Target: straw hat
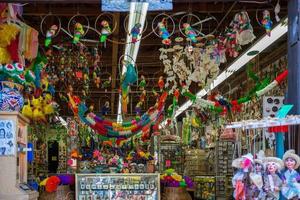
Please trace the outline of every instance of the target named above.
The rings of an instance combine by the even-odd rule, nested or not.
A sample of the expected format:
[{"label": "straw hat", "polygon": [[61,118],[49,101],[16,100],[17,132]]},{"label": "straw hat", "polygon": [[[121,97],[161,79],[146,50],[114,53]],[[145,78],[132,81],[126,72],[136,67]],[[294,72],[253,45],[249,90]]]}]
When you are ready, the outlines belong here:
[{"label": "straw hat", "polygon": [[275,157],[267,157],[263,159],[263,163],[266,165],[271,162],[277,163],[276,164],[278,168],[278,170],[279,170],[283,169],[284,165],[283,161],[279,158]]},{"label": "straw hat", "polygon": [[286,151],[284,155],[283,156],[283,162],[284,160],[284,163],[287,158],[291,158],[295,160],[296,162],[295,169],[297,169],[300,165],[300,157],[294,152],[296,151],[292,149],[287,151]]},{"label": "straw hat", "polygon": [[232,163],[232,167],[239,169],[242,168],[242,164],[243,158],[237,158],[233,160]]}]

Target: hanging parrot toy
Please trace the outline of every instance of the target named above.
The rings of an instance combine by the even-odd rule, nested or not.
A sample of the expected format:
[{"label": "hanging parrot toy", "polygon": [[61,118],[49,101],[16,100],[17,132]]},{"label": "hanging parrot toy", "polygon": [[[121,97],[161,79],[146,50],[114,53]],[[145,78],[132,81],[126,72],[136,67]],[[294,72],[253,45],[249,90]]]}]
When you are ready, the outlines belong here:
[{"label": "hanging parrot toy", "polygon": [[264,10],[263,13],[263,18],[261,22],[262,25],[265,29],[268,36],[270,36],[273,23],[270,16],[270,12],[268,10]]},{"label": "hanging parrot toy", "polygon": [[108,35],[112,34],[111,33],[111,29],[108,22],[105,20],[104,19],[101,23],[102,28],[101,31],[100,42],[102,43],[106,42]]},{"label": "hanging parrot toy", "polygon": [[198,42],[197,41],[196,37],[197,35],[195,31],[195,29],[194,31],[190,24],[186,23],[183,24],[184,32],[186,35],[188,39],[189,40],[193,42],[194,43]]},{"label": "hanging parrot toy", "polygon": [[162,39],[163,39],[162,42],[162,43],[166,45],[170,45],[171,44],[171,40],[169,39],[170,35],[170,34],[167,29],[166,26],[167,21],[165,18],[160,22],[158,24],[159,30],[159,34]]},{"label": "hanging parrot toy", "polygon": [[45,42],[45,47],[47,47],[51,44],[53,36],[54,37],[56,33],[56,32],[58,29],[57,25],[52,25],[48,31],[47,30]]},{"label": "hanging parrot toy", "polygon": [[163,77],[164,76],[160,76],[158,81],[158,85],[161,91],[162,91],[165,85]]},{"label": "hanging parrot toy", "polygon": [[141,30],[140,31],[141,25],[142,24],[138,23],[136,24],[135,24],[133,28],[131,30],[132,41],[130,42],[135,43],[138,41],[138,35],[140,34]]},{"label": "hanging parrot toy", "polygon": [[75,28],[73,40],[73,44],[77,44],[84,33],[83,27],[82,24],[78,23],[76,23],[75,26]]},{"label": "hanging parrot toy", "polygon": [[144,90],[144,89],[146,85],[146,80],[144,76],[145,75],[141,75],[141,78],[139,79],[141,79],[139,84],[139,88],[140,90]]}]

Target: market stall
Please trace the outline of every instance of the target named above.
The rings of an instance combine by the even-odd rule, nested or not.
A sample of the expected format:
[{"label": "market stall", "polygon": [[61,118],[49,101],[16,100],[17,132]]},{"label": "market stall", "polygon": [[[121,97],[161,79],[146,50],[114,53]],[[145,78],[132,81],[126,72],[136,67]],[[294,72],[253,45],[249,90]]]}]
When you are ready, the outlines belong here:
[{"label": "market stall", "polygon": [[101,0],[99,9],[99,1],[78,2],[74,0],[55,3],[30,1],[24,4],[8,2],[0,3],[0,159],[1,166],[0,175],[0,199],[54,199],[149,200],[234,199],[238,200],[277,199],[281,196],[287,199],[300,198],[300,182],[297,170],[300,164],[297,145],[296,125],[300,124],[299,115],[289,115],[297,106],[287,102],[285,96],[291,81],[287,49],[288,17],[288,3],[284,1],[200,1],[152,1],[134,2]]}]

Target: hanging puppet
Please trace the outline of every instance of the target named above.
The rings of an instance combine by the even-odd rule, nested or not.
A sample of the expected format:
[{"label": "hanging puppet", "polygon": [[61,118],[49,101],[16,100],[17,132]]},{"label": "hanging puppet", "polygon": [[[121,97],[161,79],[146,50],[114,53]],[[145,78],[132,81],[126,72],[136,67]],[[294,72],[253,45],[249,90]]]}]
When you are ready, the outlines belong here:
[{"label": "hanging puppet", "polygon": [[264,27],[266,32],[268,36],[270,36],[273,23],[270,16],[270,12],[268,10],[264,10],[263,13],[263,18],[261,22],[262,26]]},{"label": "hanging puppet", "polygon": [[300,165],[300,158],[295,152],[295,150],[287,150],[283,156],[283,160],[285,165],[286,170],[283,174],[284,179],[283,184],[283,186],[281,190],[283,196],[287,199],[293,199],[295,198],[300,199],[300,182],[299,184],[300,179],[300,175],[296,170]]},{"label": "hanging puppet", "polygon": [[142,24],[138,23],[136,24],[135,24],[133,28],[131,30],[132,41],[130,42],[135,43],[138,41],[138,37],[141,32],[140,27],[141,29],[141,25]]},{"label": "hanging puppet", "polygon": [[47,47],[51,44],[53,36],[54,37],[56,33],[56,32],[58,29],[57,25],[52,25],[48,31],[47,30],[45,42],[45,47]]},{"label": "hanging puppet", "polygon": [[265,156],[264,157],[264,153],[261,149],[257,155],[257,157],[258,158],[254,159],[254,168],[250,174],[251,185],[250,188],[251,199],[256,200],[264,199],[265,197],[265,193],[263,190],[263,179],[264,171],[263,160]]},{"label": "hanging puppet", "polygon": [[250,186],[249,179],[249,174],[253,167],[253,163],[254,163],[252,154],[248,153],[240,158],[238,158],[232,161],[232,167],[236,168],[238,170],[237,171],[232,179],[232,185],[234,189],[234,193],[233,195],[235,199],[236,200],[244,200],[249,199],[249,190]]},{"label": "hanging puppet", "polygon": [[167,19],[165,18],[160,22],[158,24],[159,30],[159,34],[162,39],[163,39],[162,42],[162,43],[166,45],[170,45],[171,44],[171,40],[169,39],[170,35],[170,34],[167,29],[166,27],[167,25]]},{"label": "hanging puppet", "polygon": [[82,36],[83,36],[84,32],[82,24],[78,23],[76,23],[75,26],[73,41],[73,44],[77,44]]},{"label": "hanging puppet", "polygon": [[185,36],[186,34],[187,39],[194,43],[198,42],[197,41],[197,35],[195,31],[191,26],[190,24],[186,23],[183,24],[183,25]]},{"label": "hanging puppet", "polygon": [[100,42],[102,43],[106,42],[108,35],[110,35],[112,31],[111,30],[109,23],[105,20],[104,19],[101,23],[102,28],[101,31]]},{"label": "hanging puppet", "polygon": [[266,193],[266,200],[279,200],[280,194],[280,190],[282,185],[282,181],[279,175],[280,170],[283,168],[283,161],[280,159],[276,157],[266,157],[263,161],[263,162],[266,167],[266,172],[263,178],[264,180],[264,190]]}]

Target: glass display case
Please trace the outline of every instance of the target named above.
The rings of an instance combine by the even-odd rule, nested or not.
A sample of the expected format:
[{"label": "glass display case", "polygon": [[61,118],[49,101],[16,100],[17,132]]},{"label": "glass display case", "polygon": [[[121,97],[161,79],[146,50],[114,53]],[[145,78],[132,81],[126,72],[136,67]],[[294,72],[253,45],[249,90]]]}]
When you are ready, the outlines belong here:
[{"label": "glass display case", "polygon": [[117,200],[121,199],[132,200],[160,200],[160,178],[159,174],[76,174],[76,200]]}]

